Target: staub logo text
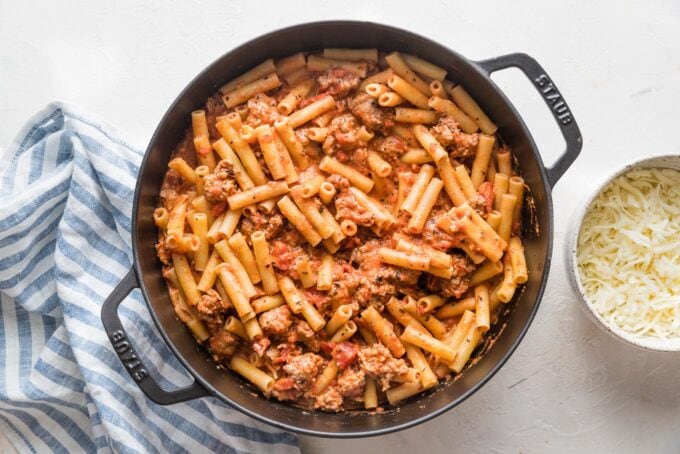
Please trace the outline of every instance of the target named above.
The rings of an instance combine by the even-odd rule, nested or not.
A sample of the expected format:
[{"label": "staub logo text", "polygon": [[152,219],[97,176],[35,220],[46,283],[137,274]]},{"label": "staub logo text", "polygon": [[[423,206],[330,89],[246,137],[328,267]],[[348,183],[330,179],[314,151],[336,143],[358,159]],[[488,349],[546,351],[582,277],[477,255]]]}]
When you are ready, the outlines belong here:
[{"label": "staub logo text", "polygon": [[142,364],[133,348],[127,338],[125,333],[120,330],[115,330],[110,336],[114,349],[125,366],[129,371],[135,382],[139,382],[148,376],[148,373]]},{"label": "staub logo text", "polygon": [[556,116],[562,124],[566,125],[572,122],[572,115],[558,90],[555,88],[550,79],[546,74],[541,74],[533,80],[539,88],[543,96],[549,103]]}]

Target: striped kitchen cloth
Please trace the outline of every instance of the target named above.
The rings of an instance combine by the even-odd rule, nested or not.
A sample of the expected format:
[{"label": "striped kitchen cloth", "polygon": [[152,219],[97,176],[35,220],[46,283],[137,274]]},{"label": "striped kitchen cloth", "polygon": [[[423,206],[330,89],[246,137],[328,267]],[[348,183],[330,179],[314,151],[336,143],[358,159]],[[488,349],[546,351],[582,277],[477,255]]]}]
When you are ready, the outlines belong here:
[{"label": "striped kitchen cloth", "polygon": [[[134,188],[142,153],[122,140],[110,128],[70,105],[52,104],[29,121],[10,150],[7,166],[0,180],[0,430],[20,452],[224,452],[299,452],[296,437],[252,420],[213,398],[205,398],[164,407],[145,398],[123,367],[108,340],[100,320],[101,304],[131,266],[131,213]],[[193,380],[169,351],[151,319],[138,289],[124,301],[118,313],[151,373],[165,389],[187,386]]]}]

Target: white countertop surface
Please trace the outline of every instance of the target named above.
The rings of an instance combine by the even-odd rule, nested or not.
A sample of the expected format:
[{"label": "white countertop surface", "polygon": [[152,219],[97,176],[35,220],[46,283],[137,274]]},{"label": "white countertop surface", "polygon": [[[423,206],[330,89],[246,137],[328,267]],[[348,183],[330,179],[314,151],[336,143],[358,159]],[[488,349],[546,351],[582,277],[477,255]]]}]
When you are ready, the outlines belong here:
[{"label": "white countertop surface", "polygon": [[[645,154],[680,153],[677,136],[680,100],[680,3],[676,0],[641,1],[497,2],[398,2],[394,1],[346,2],[189,1],[39,2],[0,2],[0,145],[4,150],[25,120],[51,100],[76,102],[126,132],[132,142],[144,147],[160,117],[177,94],[198,71],[227,50],[266,31],[301,22],[343,18],[376,21],[409,29],[443,43],[476,60],[521,50],[534,56],[546,69],[570,105],[584,135],[584,152],[554,190],[556,228],[552,269],[541,308],[524,341],[501,371],[482,389],[454,410],[416,428],[378,438],[342,441],[302,437],[305,452],[353,453],[462,452],[678,452],[680,448],[680,355],[647,353],[624,345],[602,333],[584,315],[569,284],[564,263],[564,241],[569,222],[579,204],[612,167]],[[519,72],[511,69],[494,77],[523,115],[548,163],[561,152],[564,144],[544,104]]]}]

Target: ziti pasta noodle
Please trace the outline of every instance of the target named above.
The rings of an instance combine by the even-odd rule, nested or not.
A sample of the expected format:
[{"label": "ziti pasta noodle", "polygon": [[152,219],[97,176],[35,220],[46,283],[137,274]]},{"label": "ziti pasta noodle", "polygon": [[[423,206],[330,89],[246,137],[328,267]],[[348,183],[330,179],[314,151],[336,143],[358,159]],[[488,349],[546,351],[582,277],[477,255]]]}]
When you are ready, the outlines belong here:
[{"label": "ziti pasta noodle", "polygon": [[175,314],[218,364],[233,371],[267,397],[311,410],[330,411],[379,409],[402,402],[464,372],[478,353],[501,316],[499,308],[513,300],[530,277],[521,213],[530,190],[517,171],[522,166],[496,132],[494,123],[467,91],[446,70],[417,56],[364,48],[328,48],[317,54],[302,52],[258,64],[224,86],[186,119],[189,126],[168,163],[153,221],[159,232],[156,248]]}]

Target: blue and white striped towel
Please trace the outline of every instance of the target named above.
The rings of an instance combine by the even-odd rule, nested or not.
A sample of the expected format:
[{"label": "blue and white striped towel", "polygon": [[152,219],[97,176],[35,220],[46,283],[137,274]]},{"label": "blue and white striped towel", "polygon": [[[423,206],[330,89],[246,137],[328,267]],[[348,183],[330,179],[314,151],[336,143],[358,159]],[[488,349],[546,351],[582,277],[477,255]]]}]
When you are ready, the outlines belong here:
[{"label": "blue and white striped towel", "polygon": [[[112,130],[71,106],[52,103],[25,126],[10,152],[11,160],[0,182],[0,430],[22,452],[109,452],[283,452],[299,452],[296,437],[256,422],[211,397],[165,407],[147,400],[125,371],[112,348],[100,322],[101,303],[131,266],[131,212],[134,186],[142,153],[121,140]],[[159,336],[138,290],[128,297],[118,312],[151,372],[165,388],[186,386],[192,381]]]}]

